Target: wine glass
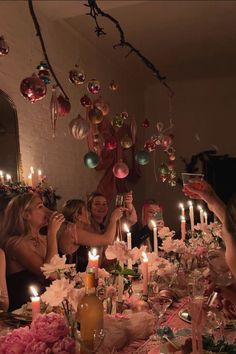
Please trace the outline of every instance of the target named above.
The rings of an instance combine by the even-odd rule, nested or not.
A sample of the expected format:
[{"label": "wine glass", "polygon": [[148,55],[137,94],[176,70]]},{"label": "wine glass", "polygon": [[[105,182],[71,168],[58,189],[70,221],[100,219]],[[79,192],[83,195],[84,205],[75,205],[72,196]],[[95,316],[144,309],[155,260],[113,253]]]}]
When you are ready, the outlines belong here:
[{"label": "wine glass", "polygon": [[172,299],[170,299],[170,298],[158,295],[150,299],[150,304],[153,314],[156,316],[157,320],[157,329],[159,329],[161,321],[166,311],[172,303]]},{"label": "wine glass", "polygon": [[[202,187],[201,182],[203,180],[204,176],[203,174],[187,173],[182,173],[183,186],[184,186],[188,185],[193,187],[194,189],[201,190]],[[192,195],[189,191],[188,193],[190,197],[194,197],[197,196],[193,193]]]},{"label": "wine glass", "polygon": [[102,329],[97,329],[99,330],[94,330],[94,332],[93,339],[88,341],[83,341],[80,336],[80,333],[77,333],[77,335],[75,339],[79,342],[80,346],[80,354],[89,354],[87,353],[95,354],[101,346],[103,342],[105,335],[104,330]]}]

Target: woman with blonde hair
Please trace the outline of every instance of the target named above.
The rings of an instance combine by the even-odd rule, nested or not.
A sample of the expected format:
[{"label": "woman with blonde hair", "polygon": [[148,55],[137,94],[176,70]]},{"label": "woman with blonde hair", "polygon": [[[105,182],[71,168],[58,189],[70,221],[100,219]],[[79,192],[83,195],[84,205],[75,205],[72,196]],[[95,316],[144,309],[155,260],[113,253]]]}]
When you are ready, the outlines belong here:
[{"label": "woman with blonde hair", "polygon": [[[49,217],[48,209],[44,207],[43,202],[37,194],[29,193],[24,193],[13,198],[9,203],[5,211],[2,232],[2,243],[5,251],[7,263],[7,282],[10,304],[9,309],[10,311],[19,307],[30,299],[29,285],[36,285],[39,290],[44,288],[44,278],[40,268],[45,263],[49,262],[54,255],[58,253],[56,234],[64,220],[64,215],[55,212]],[[48,225],[48,232],[46,236],[40,234],[40,230],[44,225]]]}]

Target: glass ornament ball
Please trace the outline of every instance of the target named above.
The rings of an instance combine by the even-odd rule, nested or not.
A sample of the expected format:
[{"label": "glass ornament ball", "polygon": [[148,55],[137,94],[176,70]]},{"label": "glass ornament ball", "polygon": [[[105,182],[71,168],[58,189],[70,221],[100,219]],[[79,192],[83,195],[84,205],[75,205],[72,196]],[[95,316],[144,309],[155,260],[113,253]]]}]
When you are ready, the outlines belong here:
[{"label": "glass ornament ball", "polygon": [[100,110],[101,110],[101,111],[103,115],[104,116],[108,115],[110,110],[109,104],[105,102],[103,102],[103,101],[99,99],[94,102],[94,106]]},{"label": "glass ornament ball", "polygon": [[88,83],[87,85],[87,89],[89,93],[96,94],[98,94],[100,92],[101,88],[100,82],[99,81],[95,79],[91,79]]},{"label": "glass ornament ball", "polygon": [[172,161],[174,161],[176,158],[175,154],[170,154],[169,156],[169,160]]},{"label": "glass ornament ball", "polygon": [[21,93],[25,99],[33,103],[42,99],[45,97],[47,90],[45,83],[36,75],[34,73],[32,76],[27,78],[23,79],[20,85],[20,89]]},{"label": "glass ornament ball", "polygon": [[113,80],[112,80],[109,85],[110,90],[115,91],[119,90],[118,89],[118,84]]},{"label": "glass ornament ball", "polygon": [[167,148],[171,145],[172,141],[172,138],[168,135],[167,135],[163,137],[161,141],[161,144],[163,148]]},{"label": "glass ornament ball", "polygon": [[70,70],[69,73],[69,80],[72,84],[77,85],[81,85],[85,82],[86,78],[86,76],[83,71],[79,70],[81,71],[75,70]]},{"label": "glass ornament ball", "polygon": [[167,179],[167,175],[164,174],[160,174],[159,179],[160,177],[161,182],[165,182]]},{"label": "glass ornament ball", "polygon": [[144,145],[144,148],[149,152],[150,152],[154,151],[156,147],[156,144],[153,140],[149,139],[151,140],[147,140]]},{"label": "glass ornament ball", "polygon": [[91,122],[91,123],[95,124],[99,124],[101,123],[103,119],[103,115],[101,110],[95,107],[91,109],[90,109],[88,113],[88,116]]},{"label": "glass ornament ball", "polygon": [[112,136],[106,139],[105,140],[105,147],[107,151],[111,151],[117,148],[117,141],[115,137]]},{"label": "glass ornament ball", "polygon": [[161,165],[159,170],[161,175],[168,175],[169,171],[168,166],[165,164],[163,164]]},{"label": "glass ornament ball", "polygon": [[167,182],[169,183],[171,187],[175,187],[177,183],[175,179],[171,179]]},{"label": "glass ornament ball", "polygon": [[8,54],[9,52],[9,47],[3,36],[0,36],[0,56],[4,56]]},{"label": "glass ornament ball", "polygon": [[113,173],[116,178],[121,179],[125,178],[127,177],[129,173],[129,169],[127,165],[127,164],[123,163],[125,162],[119,161],[121,162],[117,162],[114,166],[113,169]]},{"label": "glass ornament ball", "polygon": [[142,123],[142,127],[144,128],[148,128],[150,125],[150,123],[148,119],[145,119]]},{"label": "glass ornament ball", "polygon": [[165,151],[169,154],[167,155],[171,155],[175,154],[175,148],[172,146],[171,146]]},{"label": "glass ornament ball", "polygon": [[88,107],[92,106],[92,102],[90,98],[86,95],[84,95],[80,100],[81,105],[86,108],[90,108]]},{"label": "glass ornament ball", "polygon": [[78,117],[73,119],[70,123],[69,125],[69,129],[72,135],[75,139],[80,140],[84,139],[88,134],[90,130],[90,125],[88,121],[80,116],[79,114]]},{"label": "glass ornament ball", "polygon": [[58,116],[62,117],[69,113],[71,109],[71,105],[69,99],[65,98],[62,94],[60,94],[57,99],[58,103]]},{"label": "glass ornament ball", "polygon": [[86,167],[90,168],[94,168],[98,165],[99,161],[99,157],[95,152],[91,151],[88,152],[88,153],[84,155],[84,163]]},{"label": "glass ornament ball", "polygon": [[149,163],[150,159],[150,157],[149,153],[145,150],[141,150],[136,153],[135,158],[136,162],[141,165],[145,165]]},{"label": "glass ornament ball", "polygon": [[130,148],[133,144],[132,139],[129,135],[126,134],[121,140],[121,142],[120,142],[122,147],[125,149],[126,149]]},{"label": "glass ornament ball", "polygon": [[124,122],[123,118],[121,116],[117,115],[113,118],[112,122],[111,122],[114,127],[121,128],[123,126]]},{"label": "glass ornament ball", "polygon": [[129,115],[128,116],[128,112],[125,112],[125,111],[121,113],[120,116],[123,120],[124,120],[128,119]]}]

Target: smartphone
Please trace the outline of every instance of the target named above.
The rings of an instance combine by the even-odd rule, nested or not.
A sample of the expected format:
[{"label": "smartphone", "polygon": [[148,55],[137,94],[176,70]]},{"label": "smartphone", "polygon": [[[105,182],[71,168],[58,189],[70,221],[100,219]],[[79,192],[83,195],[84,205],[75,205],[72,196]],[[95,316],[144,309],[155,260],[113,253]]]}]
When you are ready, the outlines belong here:
[{"label": "smartphone", "polygon": [[153,213],[154,218],[158,221],[163,220],[163,217],[162,210],[158,211],[157,211]]}]

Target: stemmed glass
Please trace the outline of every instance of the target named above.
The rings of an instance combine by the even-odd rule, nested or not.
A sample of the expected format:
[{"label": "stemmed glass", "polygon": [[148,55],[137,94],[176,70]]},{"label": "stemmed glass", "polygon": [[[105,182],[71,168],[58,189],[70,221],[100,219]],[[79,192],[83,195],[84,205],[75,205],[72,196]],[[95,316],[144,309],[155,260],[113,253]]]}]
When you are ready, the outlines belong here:
[{"label": "stemmed glass", "polygon": [[162,296],[158,295],[150,299],[150,304],[152,311],[156,317],[157,319],[157,330],[160,328],[161,320],[163,317],[166,311],[172,303],[172,299]]}]

